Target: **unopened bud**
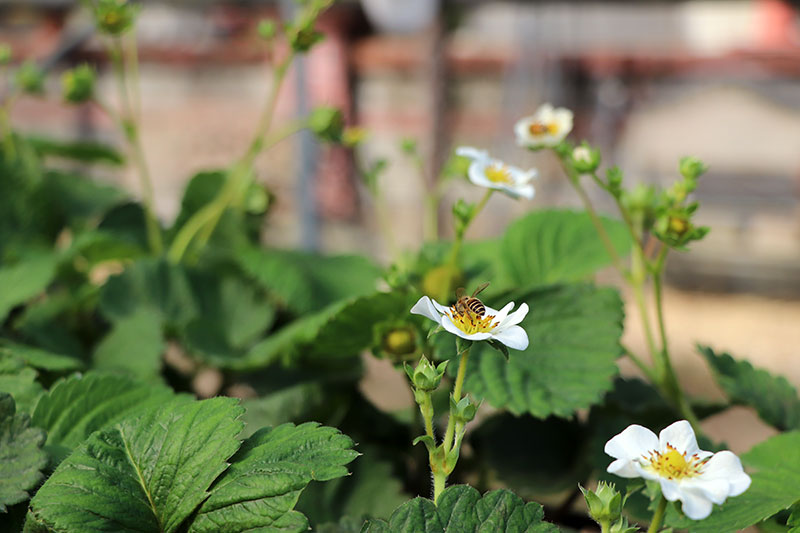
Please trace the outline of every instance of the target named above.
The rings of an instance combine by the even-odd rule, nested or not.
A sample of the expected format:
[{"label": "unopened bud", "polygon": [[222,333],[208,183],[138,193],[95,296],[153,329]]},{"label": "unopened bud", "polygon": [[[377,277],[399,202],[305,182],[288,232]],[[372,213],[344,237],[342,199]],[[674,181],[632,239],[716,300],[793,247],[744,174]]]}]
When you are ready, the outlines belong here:
[{"label": "unopened bud", "polygon": [[592,148],[585,142],[581,145],[574,148],[571,155],[573,165],[576,171],[582,174],[594,172],[600,164],[601,158],[600,151]]},{"label": "unopened bud", "polygon": [[412,370],[409,365],[404,365],[405,370],[416,390],[430,392],[434,391],[440,384],[444,374],[448,361],[444,361],[435,367],[423,354],[417,366]]},{"label": "unopened bud", "polygon": [[450,414],[453,418],[455,423],[465,424],[473,420],[481,403],[475,404],[469,396],[464,396],[457,403],[452,395],[450,397]]},{"label": "unopened bud", "polygon": [[689,156],[691,157],[685,157],[680,160],[679,169],[681,175],[690,180],[695,180],[707,171],[708,167],[703,162],[697,158]]},{"label": "unopened bud", "polygon": [[622,496],[615,488],[615,484],[610,484],[600,481],[595,491],[588,490],[579,485],[579,487],[585,498],[589,511],[590,516],[598,523],[609,523],[617,521],[621,516],[625,499]]},{"label": "unopened bud", "polygon": [[92,99],[94,95],[95,79],[95,74],[92,68],[87,65],[82,65],[64,73],[61,80],[63,96],[64,100],[71,103],[82,103]]},{"label": "unopened bud", "polygon": [[274,21],[270,20],[263,20],[259,22],[257,29],[259,36],[263,39],[269,41],[276,35],[277,31],[277,27]]},{"label": "unopened bud", "polygon": [[320,140],[328,142],[340,142],[344,128],[344,119],[340,110],[333,107],[320,107],[313,110],[310,115],[308,120],[309,128]]},{"label": "unopened bud", "polygon": [[15,78],[16,83],[20,90],[26,93],[34,95],[41,95],[44,91],[44,73],[33,61],[27,61],[19,67],[16,73]]},{"label": "unopened bud", "polygon": [[100,0],[95,4],[93,12],[96,25],[99,31],[106,34],[115,36],[123,34],[132,28],[135,18],[138,13],[138,7],[130,3],[126,0]]}]

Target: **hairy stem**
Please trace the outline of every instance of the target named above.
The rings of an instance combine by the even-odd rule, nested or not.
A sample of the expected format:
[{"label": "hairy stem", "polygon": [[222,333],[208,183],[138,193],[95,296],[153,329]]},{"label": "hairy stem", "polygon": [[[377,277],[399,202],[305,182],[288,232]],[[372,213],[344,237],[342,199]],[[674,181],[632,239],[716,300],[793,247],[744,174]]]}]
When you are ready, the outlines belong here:
[{"label": "hairy stem", "polygon": [[[453,397],[456,403],[461,400],[461,394],[465,377],[468,358],[470,350],[468,349],[461,354],[458,369],[453,391]],[[452,416],[449,416],[443,444],[445,453],[446,454],[452,449],[455,427],[455,422]]]},{"label": "hairy stem", "polygon": [[663,495],[662,495],[652,519],[647,533],[657,533],[661,526],[666,508],[667,502]]}]

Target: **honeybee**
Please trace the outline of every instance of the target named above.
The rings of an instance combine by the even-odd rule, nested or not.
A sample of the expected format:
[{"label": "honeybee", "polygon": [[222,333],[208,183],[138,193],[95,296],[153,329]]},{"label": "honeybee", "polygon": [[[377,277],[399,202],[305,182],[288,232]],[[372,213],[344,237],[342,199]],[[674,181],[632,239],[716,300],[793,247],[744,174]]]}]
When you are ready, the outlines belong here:
[{"label": "honeybee", "polygon": [[476,296],[486,288],[490,284],[486,282],[477,287],[471,296],[466,296],[465,290],[463,287],[456,290],[457,301],[454,305],[455,312],[461,314],[466,313],[470,313],[474,315],[478,318],[482,317],[485,313],[486,309],[483,303]]}]

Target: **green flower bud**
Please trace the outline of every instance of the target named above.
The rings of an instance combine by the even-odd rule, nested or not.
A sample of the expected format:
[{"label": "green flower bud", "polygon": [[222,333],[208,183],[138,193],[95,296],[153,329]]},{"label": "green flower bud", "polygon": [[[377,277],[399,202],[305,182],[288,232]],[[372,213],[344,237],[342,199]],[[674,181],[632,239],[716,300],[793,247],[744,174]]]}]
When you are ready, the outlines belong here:
[{"label": "green flower bud", "polygon": [[71,103],[82,103],[92,99],[94,95],[95,79],[95,72],[89,65],[82,65],[64,73],[61,80],[62,84],[62,91],[64,100]]},{"label": "green flower bud", "polygon": [[0,65],[5,65],[9,64],[12,58],[12,49],[8,44],[2,43],[0,46]]},{"label": "green flower bud", "polygon": [[476,204],[466,202],[462,199],[458,199],[454,204],[452,208],[452,212],[455,220],[455,230],[457,235],[461,235],[469,225],[475,213]]},{"label": "green flower bud", "polygon": [[313,110],[310,115],[308,120],[309,128],[320,140],[328,142],[340,142],[344,129],[344,119],[340,110],[332,107],[320,107]]},{"label": "green flower bud", "polygon": [[618,167],[614,166],[606,170],[606,180],[610,191],[615,197],[619,198],[622,193],[622,189],[623,173]]},{"label": "green flower bud", "polygon": [[416,326],[407,322],[399,321],[377,323],[373,329],[373,353],[376,357],[388,359],[393,362],[415,359],[421,354],[420,341],[421,334]]},{"label": "green flower bud", "polygon": [[267,41],[271,40],[275,36],[277,32],[277,26],[274,21],[270,20],[263,20],[259,22],[257,29],[259,36],[263,39]]},{"label": "green flower bud", "polygon": [[450,397],[450,414],[453,418],[455,423],[465,424],[473,420],[482,402],[475,404],[469,396],[464,396],[457,403],[452,395]]},{"label": "green flower bud", "polygon": [[423,354],[417,366],[412,370],[409,365],[405,364],[404,368],[412,383],[415,389],[419,391],[432,392],[439,386],[443,377],[448,361],[444,361],[435,367]]},{"label": "green flower bud", "polygon": [[260,184],[254,182],[250,184],[246,193],[244,204],[245,210],[248,214],[255,215],[262,215],[266,213],[270,206],[273,199],[268,189]]},{"label": "green flower bud", "polygon": [[630,526],[626,518],[623,517],[609,528],[609,533],[639,533],[639,528]]},{"label": "green flower bud", "polygon": [[20,90],[27,94],[40,95],[44,93],[44,73],[33,61],[27,61],[19,67],[16,73],[15,78],[16,83]]},{"label": "green flower bud", "polygon": [[101,33],[115,36],[124,34],[132,28],[139,10],[138,7],[130,3],[126,0],[99,0],[95,5],[93,11],[96,26]]},{"label": "green flower bud", "polygon": [[582,174],[594,172],[599,167],[601,160],[600,150],[592,148],[588,143],[584,142],[579,146],[574,148],[571,154],[572,164],[576,171]]},{"label": "green flower bud", "polygon": [[679,169],[682,176],[689,180],[695,180],[707,171],[708,167],[700,160],[694,157],[685,157],[680,160]]},{"label": "green flower bud", "polygon": [[411,156],[417,154],[417,141],[412,138],[403,138],[400,145],[402,151],[407,155]]},{"label": "green flower bud", "polygon": [[579,485],[579,487],[585,498],[589,511],[590,516],[598,523],[611,523],[620,519],[625,500],[622,495],[615,488],[615,484],[610,484],[600,481],[595,491],[588,490]]},{"label": "green flower bud", "polygon": [[346,127],[342,133],[341,142],[346,147],[352,148],[362,143],[367,138],[368,134],[367,130],[365,128],[357,127]]}]

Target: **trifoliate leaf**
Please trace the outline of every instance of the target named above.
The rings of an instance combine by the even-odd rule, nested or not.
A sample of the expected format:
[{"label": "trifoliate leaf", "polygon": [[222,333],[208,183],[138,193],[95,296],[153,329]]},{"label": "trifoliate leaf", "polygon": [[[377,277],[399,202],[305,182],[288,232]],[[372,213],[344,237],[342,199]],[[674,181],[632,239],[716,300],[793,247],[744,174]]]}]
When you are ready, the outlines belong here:
[{"label": "trifoliate leaf", "polygon": [[45,290],[55,274],[57,262],[57,256],[52,253],[38,252],[29,254],[13,264],[5,264],[0,267],[0,322],[2,322],[14,307],[23,303]]},{"label": "trifoliate leaf", "polygon": [[565,417],[600,400],[605,392],[612,388],[613,378],[617,372],[616,359],[621,353],[619,341],[622,331],[623,305],[616,290],[581,284],[537,289],[522,295],[515,302],[525,301],[531,310],[520,325],[527,333],[530,341],[528,349],[521,351],[511,350],[508,362],[499,352],[477,345],[469,359],[465,390],[486,399],[493,407],[508,409],[515,414],[529,413],[540,418],[555,415]]},{"label": "trifoliate leaf", "polygon": [[41,470],[47,463],[47,456],[41,447],[45,439],[45,433],[40,429],[30,427],[30,419],[28,415],[16,412],[14,399],[8,393],[0,393],[0,513],[6,512],[6,507],[29,499],[28,491],[36,487],[43,476]]},{"label": "trifoliate leaf", "polygon": [[672,510],[668,515],[668,525],[678,528],[687,528],[692,533],[734,533],[762,521],[800,501],[800,431],[792,431],[771,438],[757,445],[740,458],[752,479],[752,484],[742,495],[730,498],[721,506],[716,506],[709,517],[701,521],[692,521]]},{"label": "trifoliate leaf", "polygon": [[60,464],[31,501],[28,522],[55,532],[92,531],[120,532],[125,531],[169,533],[179,530],[183,523],[208,496],[208,487],[228,466],[227,461],[241,445],[236,436],[243,426],[237,418],[242,412],[235,399],[215,398],[208,400],[188,403],[174,402],[151,408],[138,417],[128,418],[96,433]]},{"label": "trifoliate leaf", "polygon": [[45,429],[47,433],[47,446],[55,463],[62,459],[74,448],[85,440],[92,432],[130,416],[139,410],[161,405],[174,397],[174,393],[168,388],[141,382],[122,376],[106,375],[91,372],[83,376],[74,376],[56,383],[38,402],[32,416],[33,425]]},{"label": "trifoliate leaf", "polygon": [[782,376],[773,376],[764,370],[755,368],[746,360],[737,361],[727,353],[716,354],[710,347],[698,346],[698,349],[705,358],[711,368],[718,383],[725,392],[732,403],[754,407],[764,421],[783,431],[790,429],[800,429],[800,399],[794,387]]},{"label": "trifoliate leaf", "polygon": [[[587,213],[568,210],[548,209],[536,211],[514,222],[508,229],[502,241],[501,268],[507,275],[510,285],[534,286],[582,280],[591,275],[598,269],[610,264],[611,260]],[[631,244],[629,234],[623,223],[601,216],[602,223],[619,255],[623,256],[627,254]]]},{"label": "trifoliate leaf", "polygon": [[94,358],[94,369],[101,370],[123,371],[133,376],[145,379],[152,379],[158,377],[161,366],[161,357],[164,350],[164,341],[162,331],[162,321],[159,311],[143,305],[131,314],[117,320],[113,325],[112,329],[101,341],[95,349]]},{"label": "trifoliate leaf", "polygon": [[544,513],[541,505],[535,502],[525,503],[521,498],[506,490],[498,490],[486,493],[482,498],[476,489],[461,485],[448,488],[440,495],[437,507],[431,500],[424,498],[416,498],[404,504],[395,511],[387,523],[381,520],[371,520],[362,528],[362,533],[452,533],[497,532],[557,533],[558,529],[555,525],[543,522]]},{"label": "trifoliate leaf", "polygon": [[347,475],[346,465],[358,455],[352,448],[353,441],[334,428],[319,426],[316,422],[299,425],[285,424],[273,429],[265,428],[252,435],[230,461],[231,465],[212,487],[210,496],[203,504],[189,529],[189,533],[215,533],[222,530],[233,533],[255,530],[291,532],[300,533],[308,529],[308,522],[302,514],[292,510],[301,492],[312,480],[325,481]]},{"label": "trifoliate leaf", "polygon": [[44,156],[54,156],[76,161],[88,163],[103,163],[120,167],[125,162],[125,158],[115,147],[94,141],[70,141],[38,136],[29,136],[25,138],[35,151]]}]

